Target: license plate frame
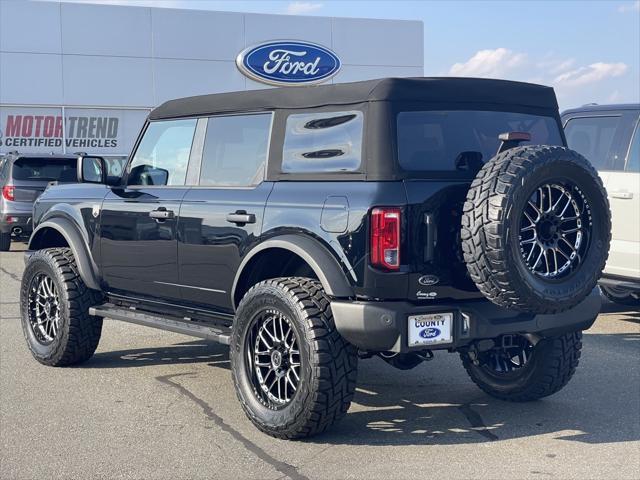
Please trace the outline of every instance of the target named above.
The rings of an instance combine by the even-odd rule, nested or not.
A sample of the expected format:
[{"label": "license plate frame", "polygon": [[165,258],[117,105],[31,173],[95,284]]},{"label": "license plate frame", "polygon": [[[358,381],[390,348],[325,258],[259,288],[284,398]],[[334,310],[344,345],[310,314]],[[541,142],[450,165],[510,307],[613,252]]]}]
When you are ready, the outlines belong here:
[{"label": "license plate frame", "polygon": [[407,341],[409,347],[441,345],[453,343],[454,337],[454,312],[437,312],[435,313],[430,313],[410,315],[407,322]]}]

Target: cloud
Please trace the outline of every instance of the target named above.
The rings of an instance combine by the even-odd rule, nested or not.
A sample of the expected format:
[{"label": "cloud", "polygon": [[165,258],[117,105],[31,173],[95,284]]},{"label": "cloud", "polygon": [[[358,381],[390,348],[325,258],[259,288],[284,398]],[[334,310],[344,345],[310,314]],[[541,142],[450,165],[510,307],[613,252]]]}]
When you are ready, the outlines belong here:
[{"label": "cloud", "polygon": [[636,12],[640,12],[640,0],[636,0],[636,1],[628,3],[625,3],[618,6],[617,10],[619,13]]},{"label": "cloud", "polygon": [[291,15],[295,15],[306,14],[321,9],[323,6],[323,4],[318,2],[307,2],[295,1],[288,4],[286,9],[286,13]]},{"label": "cloud", "polygon": [[526,54],[514,52],[505,48],[498,48],[493,50],[489,49],[485,50],[480,50],[467,61],[463,63],[455,63],[450,69],[449,74],[453,76],[499,77],[503,76],[508,72],[513,70],[523,65],[526,60]]},{"label": "cloud", "polygon": [[542,60],[536,63],[536,67],[544,72],[554,75],[558,75],[568,70],[574,66],[576,61],[574,58],[570,58],[562,59],[555,58],[551,55],[546,55]]},{"label": "cloud", "polygon": [[622,96],[619,90],[614,90],[607,98],[607,102],[610,103],[619,103],[623,97]]},{"label": "cloud", "polygon": [[568,71],[557,76],[553,79],[553,83],[562,86],[568,86],[575,87],[582,86],[598,82],[606,78],[613,77],[617,77],[624,74],[629,67],[623,63],[611,63],[597,62],[588,66],[582,67]]}]

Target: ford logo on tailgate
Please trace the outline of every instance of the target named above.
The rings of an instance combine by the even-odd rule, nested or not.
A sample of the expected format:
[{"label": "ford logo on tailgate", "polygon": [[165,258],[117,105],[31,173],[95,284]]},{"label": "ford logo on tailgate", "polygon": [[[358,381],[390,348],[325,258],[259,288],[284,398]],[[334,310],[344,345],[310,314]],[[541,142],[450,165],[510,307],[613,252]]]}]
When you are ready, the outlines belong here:
[{"label": "ford logo on tailgate", "polygon": [[434,338],[440,335],[441,332],[440,329],[433,327],[429,328],[427,328],[419,332],[420,337],[427,339]]},{"label": "ford logo on tailgate", "polygon": [[236,59],[237,66],[241,72],[250,78],[263,83],[274,85],[300,85],[320,83],[326,81],[337,73],[341,66],[340,60],[334,52],[322,46],[308,42],[296,41],[275,41],[261,44],[243,50]]}]

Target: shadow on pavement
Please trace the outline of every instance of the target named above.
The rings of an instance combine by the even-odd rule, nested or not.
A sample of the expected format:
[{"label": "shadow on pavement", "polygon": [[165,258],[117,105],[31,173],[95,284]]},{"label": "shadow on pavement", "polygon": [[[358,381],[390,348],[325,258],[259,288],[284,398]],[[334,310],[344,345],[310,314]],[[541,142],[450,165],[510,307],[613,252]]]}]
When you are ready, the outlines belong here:
[{"label": "shadow on pavement", "polygon": [[196,340],[191,342],[186,342],[164,347],[132,349],[106,352],[98,352],[86,363],[78,368],[118,368],[141,367],[155,365],[207,363],[216,367],[229,368],[228,346],[202,340]]},{"label": "shadow on pavement", "polygon": [[[559,440],[569,440],[592,444],[640,441],[640,420],[638,416],[638,378],[637,373],[640,354],[639,343],[628,340],[640,340],[638,332],[617,334],[589,334],[584,337],[584,354],[576,376],[562,392],[540,401],[520,404],[499,401],[484,394],[463,374],[455,356],[437,356],[433,363],[424,365],[411,372],[399,372],[378,359],[361,362],[354,404],[345,418],[333,429],[325,434],[305,441],[320,444],[378,445],[461,444],[550,435]],[[192,364],[205,363],[213,367],[229,369],[228,347],[200,340],[159,348],[135,349],[97,353],[83,368],[121,368],[168,364]]]}]

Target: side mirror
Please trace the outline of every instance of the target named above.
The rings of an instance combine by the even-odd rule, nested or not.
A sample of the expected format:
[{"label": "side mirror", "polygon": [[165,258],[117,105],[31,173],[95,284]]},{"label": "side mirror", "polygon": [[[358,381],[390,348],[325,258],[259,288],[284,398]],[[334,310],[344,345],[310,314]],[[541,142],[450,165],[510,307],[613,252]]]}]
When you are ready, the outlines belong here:
[{"label": "side mirror", "polygon": [[80,155],[78,158],[77,171],[77,178],[79,183],[90,183],[105,184],[107,177],[106,163],[104,157],[85,155]]},{"label": "side mirror", "polygon": [[129,177],[130,185],[146,185],[144,186],[157,185],[161,186],[167,184],[169,176],[169,171],[165,169],[157,167],[153,167],[149,165],[144,164],[134,167],[131,171]]}]

